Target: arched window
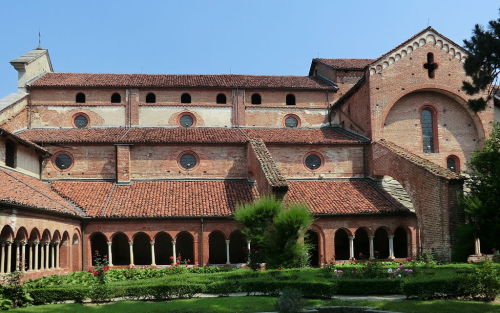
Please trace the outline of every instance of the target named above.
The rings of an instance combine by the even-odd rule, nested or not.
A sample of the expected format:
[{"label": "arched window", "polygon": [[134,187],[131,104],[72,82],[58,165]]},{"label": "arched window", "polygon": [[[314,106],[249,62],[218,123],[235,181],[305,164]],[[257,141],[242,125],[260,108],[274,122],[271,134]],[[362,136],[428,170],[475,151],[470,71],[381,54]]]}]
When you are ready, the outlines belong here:
[{"label": "arched window", "polygon": [[252,93],[251,100],[251,104],[261,104],[262,101],[261,98],[260,94],[254,93],[253,95]]},{"label": "arched window", "polygon": [[459,172],[460,170],[460,165],[459,158],[453,155],[451,155],[447,157],[447,168],[452,171],[455,172]]},{"label": "arched window", "polygon": [[432,153],[437,152],[437,135],[435,131],[435,114],[433,110],[429,108],[424,108],[421,112],[421,123],[422,133],[423,153]]},{"label": "arched window", "polygon": [[219,104],[226,104],[227,101],[226,96],[225,94],[221,93],[217,95],[216,99],[216,103]]},{"label": "arched window", "polygon": [[113,93],[111,97],[111,103],[121,103],[121,97],[119,93]]},{"label": "arched window", "polygon": [[156,103],[156,97],[154,93],[148,93],[146,96],[146,103]]},{"label": "arched window", "polygon": [[191,97],[189,93],[183,93],[181,96],[181,103],[191,103]]},{"label": "arched window", "polygon": [[84,93],[80,92],[81,93],[77,93],[75,98],[75,102],[78,103],[85,103],[86,101],[86,97]]},{"label": "arched window", "polygon": [[16,159],[17,149],[16,145],[13,141],[9,140],[8,139],[5,143],[5,165],[9,167],[15,168],[16,166]]},{"label": "arched window", "polygon": [[286,105],[294,105],[296,104],[296,100],[294,95],[293,94],[290,94],[286,95]]}]

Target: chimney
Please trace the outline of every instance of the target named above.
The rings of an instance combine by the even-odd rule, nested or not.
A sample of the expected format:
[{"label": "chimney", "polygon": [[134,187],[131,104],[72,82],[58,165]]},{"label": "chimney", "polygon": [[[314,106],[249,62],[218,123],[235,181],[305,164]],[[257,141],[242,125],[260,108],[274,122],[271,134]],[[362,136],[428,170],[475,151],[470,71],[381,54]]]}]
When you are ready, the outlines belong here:
[{"label": "chimney", "polygon": [[48,50],[39,47],[39,48],[32,50],[17,58],[9,62],[17,70],[18,74],[18,92],[26,92],[26,87],[27,85],[43,75],[43,74],[53,72],[51,61],[49,55]]}]

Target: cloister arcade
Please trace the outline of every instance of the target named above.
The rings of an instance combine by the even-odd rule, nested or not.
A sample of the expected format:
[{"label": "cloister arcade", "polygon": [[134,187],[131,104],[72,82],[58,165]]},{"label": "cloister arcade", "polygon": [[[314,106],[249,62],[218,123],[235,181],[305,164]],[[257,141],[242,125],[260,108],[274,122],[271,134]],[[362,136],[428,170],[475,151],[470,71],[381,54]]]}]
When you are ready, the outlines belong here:
[{"label": "cloister arcade", "polygon": [[37,228],[28,229],[24,227],[19,227],[15,232],[10,225],[4,225],[0,233],[0,274],[18,271],[30,273],[62,270],[73,271],[81,269],[81,238],[79,230],[75,229],[71,235],[66,229],[62,234],[59,230],[51,231],[47,229],[41,230]]},{"label": "cloister arcade", "polygon": [[[220,230],[213,230],[208,235],[207,240],[195,240],[196,233],[181,231],[174,236],[164,231],[153,233],[138,232],[128,236],[121,231],[106,235],[101,232],[90,233],[90,247],[93,255],[98,252],[100,256],[107,256],[111,266],[165,266],[174,264],[199,265],[204,264],[194,251],[198,248],[207,252],[207,265],[242,264],[247,262],[251,244],[239,230],[234,230],[228,234]],[[333,244],[334,256],[335,261],[406,258],[413,255],[412,251],[412,230],[403,226],[392,229],[383,226],[375,229],[362,227],[356,229],[338,228],[333,233],[333,238],[326,238],[321,228],[315,227],[308,231],[305,237],[305,243],[310,246],[310,266],[320,266],[326,263],[324,256],[325,244]],[[196,245],[204,241],[207,247],[198,246]],[[93,256],[92,263],[96,263]]]}]

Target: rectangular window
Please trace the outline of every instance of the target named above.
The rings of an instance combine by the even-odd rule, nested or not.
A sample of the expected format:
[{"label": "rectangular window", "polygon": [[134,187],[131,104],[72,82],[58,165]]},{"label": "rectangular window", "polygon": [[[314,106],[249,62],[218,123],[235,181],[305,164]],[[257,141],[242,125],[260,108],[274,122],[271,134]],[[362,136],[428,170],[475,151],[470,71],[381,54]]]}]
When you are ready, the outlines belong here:
[{"label": "rectangular window", "polygon": [[16,150],[17,148],[15,143],[9,140],[7,140],[5,144],[5,162],[6,166],[8,166],[14,168],[16,167]]}]

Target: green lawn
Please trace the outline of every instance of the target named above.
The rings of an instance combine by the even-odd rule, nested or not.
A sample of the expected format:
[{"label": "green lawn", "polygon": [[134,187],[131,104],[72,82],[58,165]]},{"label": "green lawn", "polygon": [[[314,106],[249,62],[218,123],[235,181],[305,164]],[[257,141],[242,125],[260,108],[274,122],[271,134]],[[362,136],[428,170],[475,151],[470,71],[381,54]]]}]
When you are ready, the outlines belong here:
[{"label": "green lawn", "polygon": [[[268,297],[224,297],[220,298],[200,298],[184,300],[175,300],[167,302],[146,302],[124,301],[111,304],[99,305],[59,304],[36,306],[13,310],[9,312],[58,313],[128,313],[154,313],[158,312],[185,313],[238,313],[268,311],[273,311],[276,298]],[[448,300],[420,301],[351,301],[321,300],[305,300],[308,307],[323,305],[356,305],[369,306],[389,311],[415,313],[500,313],[500,304],[492,304],[479,302]]]}]

